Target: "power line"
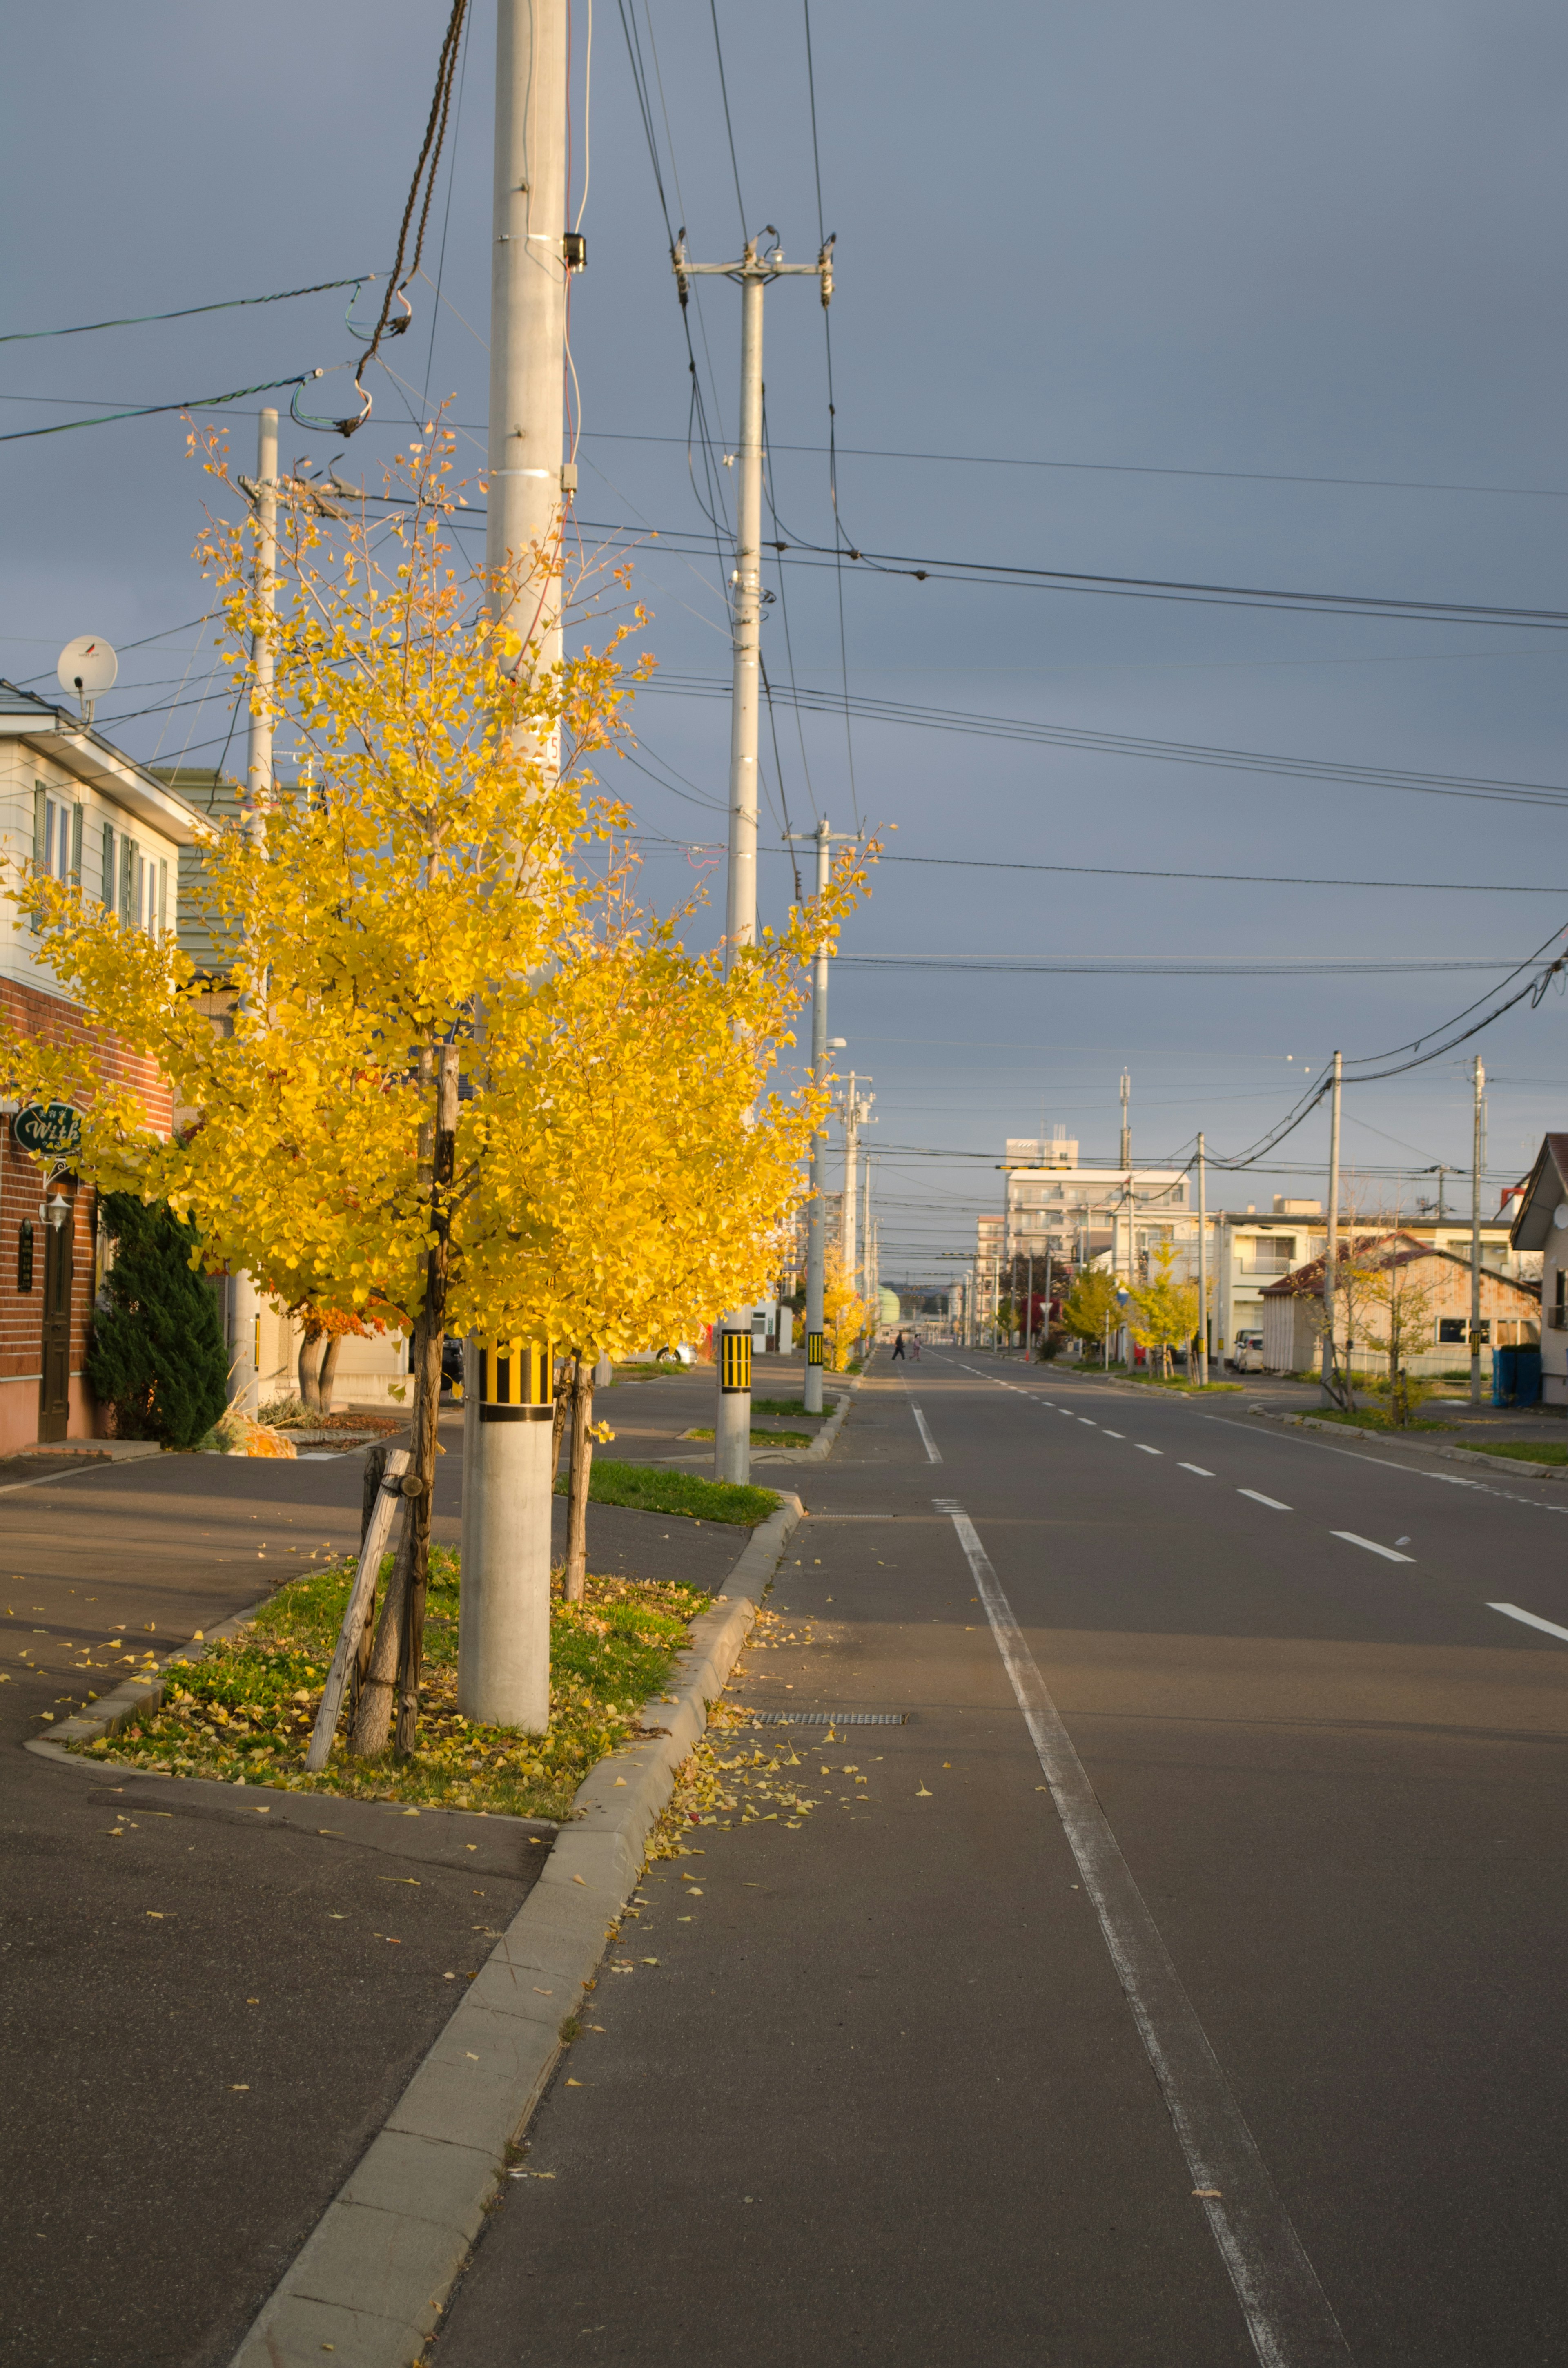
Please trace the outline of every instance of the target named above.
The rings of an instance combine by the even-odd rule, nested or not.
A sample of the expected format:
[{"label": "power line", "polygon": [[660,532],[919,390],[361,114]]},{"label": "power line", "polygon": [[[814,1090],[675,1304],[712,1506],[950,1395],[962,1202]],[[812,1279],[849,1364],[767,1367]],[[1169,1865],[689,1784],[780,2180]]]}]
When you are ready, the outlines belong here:
[{"label": "power line", "polygon": [[710,0],[710,12],[724,119],[736,194],[743,245],[747,238],[747,219],[740,179],[717,14],[716,0]]},{"label": "power line", "polygon": [[[447,127],[468,0],[454,0],[440,51],[430,110],[401,222],[394,260],[378,320],[355,373],[355,389],[363,400],[358,417],[317,425],[334,425],[346,438],[356,432],[371,412],[372,398],[362,383],[365,370],[377,355],[384,336],[403,332],[413,313],[403,290],[418,270]],[[422,186],[424,190],[412,262],[404,268],[408,233]],[[392,324],[389,322],[394,299],[404,303],[403,319]]]},{"label": "power line", "polygon": [[[1094,754],[1135,757],[1225,769],[1325,780],[1351,785],[1559,807],[1568,801],[1568,786],[1435,773],[1186,743],[925,706],[854,694],[855,712],[868,720],[1035,745],[1069,747]],[[662,671],[642,688],[659,696],[724,697],[729,688],[719,679]],[[780,685],[778,697],[792,696],[809,712],[835,715],[841,701],[838,692],[790,685],[788,694]]]},{"label": "power line", "polygon": [[266,305],[322,292],[358,288],[375,276],[366,273],[265,295],[213,302],[142,316],[126,316],[43,332],[16,332],[0,334],[0,343],[32,341],[85,334],[123,326],[149,324],[232,309]]},{"label": "power line", "polygon": [[[1102,463],[1030,456],[985,455],[908,449],[846,447],[839,444],[839,455],[927,463],[1256,483],[1270,483],[1357,489],[1401,490],[1531,498],[1568,498],[1568,489],[1478,484],[1436,481],[1403,481],[1277,472],[1224,470],[1150,464]],[[680,439],[651,433],[600,430],[593,433],[608,440],[676,444]],[[787,442],[775,448],[782,452],[820,453],[827,448]],[[819,224],[822,217],[819,186]]]},{"label": "power line", "polygon": [[0,442],[29,439],[126,419],[190,410],[216,408],[254,393],[290,388],[299,389],[324,374],[319,368],[272,381],[259,382],[209,398],[186,398],[174,402],[134,407],[87,418],[61,422],[34,429],[0,433]]},{"label": "power line", "polygon": [[839,954],[835,957],[835,967],[865,968],[1016,974],[1079,974],[1129,978],[1155,977],[1331,976],[1422,973],[1432,972],[1506,972],[1512,967],[1507,957],[1496,960],[1430,958],[1410,959],[1201,957],[1022,960],[910,955]]}]

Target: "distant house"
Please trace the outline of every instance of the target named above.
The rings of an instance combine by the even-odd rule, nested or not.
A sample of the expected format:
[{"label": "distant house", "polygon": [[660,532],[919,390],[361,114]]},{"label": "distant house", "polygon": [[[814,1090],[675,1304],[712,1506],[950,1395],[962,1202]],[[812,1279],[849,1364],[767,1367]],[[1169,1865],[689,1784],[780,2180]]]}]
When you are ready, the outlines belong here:
[{"label": "distant house", "polygon": [[[1426,1338],[1411,1344],[1405,1361],[1410,1372],[1432,1374],[1467,1365],[1470,1358],[1471,1277],[1470,1258],[1398,1227],[1383,1234],[1351,1233],[1341,1236],[1338,1258],[1381,1269],[1404,1268],[1429,1301],[1423,1320]],[[1274,1372],[1303,1372],[1320,1364],[1322,1350],[1324,1261],[1321,1257],[1263,1287],[1261,1293],[1264,1369]],[[1489,1370],[1492,1347],[1533,1344],[1540,1338],[1540,1303],[1537,1287],[1483,1264],[1481,1281],[1481,1336],[1484,1369]],[[1375,1372],[1386,1367],[1386,1351],[1360,1338],[1350,1345],[1350,1369]],[[1376,1310],[1369,1328],[1386,1333],[1385,1311]]]},{"label": "distant house", "polygon": [[1526,1181],[1510,1195],[1514,1209],[1510,1240],[1517,1251],[1540,1253],[1542,1262],[1541,1283],[1542,1402],[1558,1406],[1568,1406],[1568,1133],[1547,1133]]}]

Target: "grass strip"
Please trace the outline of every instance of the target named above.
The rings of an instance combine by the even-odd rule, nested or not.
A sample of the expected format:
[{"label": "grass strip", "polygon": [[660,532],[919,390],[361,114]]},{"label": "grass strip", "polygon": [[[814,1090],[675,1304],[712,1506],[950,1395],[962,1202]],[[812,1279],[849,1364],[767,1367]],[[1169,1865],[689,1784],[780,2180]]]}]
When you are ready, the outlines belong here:
[{"label": "grass strip", "polygon": [[754,1396],[752,1400],[753,1412],[766,1414],[776,1417],[810,1417],[813,1419],[824,1419],[831,1409],[824,1408],[816,1413],[807,1407],[802,1400],[763,1397]]},{"label": "grass strip", "polygon": [[1568,1463],[1568,1442],[1524,1440],[1466,1441],[1467,1450],[1510,1460],[1559,1466]]},{"label": "grass strip", "polygon": [[301,1577],[274,1596],[237,1638],[214,1645],[203,1657],[168,1665],[164,1704],[116,1736],[75,1748],[97,1760],[256,1785],[559,1820],[591,1765],[628,1738],[646,1701],[665,1685],[691,1622],[712,1599],[682,1584],[589,1577],[581,1606],[553,1598],[551,1610],[551,1721],[543,1736],[470,1722],[456,1709],[459,1554],[432,1546],[418,1744],[411,1759],[353,1759],[337,1741],[326,1770],[312,1775],[302,1766],[351,1583],[352,1558]]},{"label": "grass strip", "polygon": [[[748,1434],[753,1444],[786,1448],[802,1448],[812,1445],[813,1435],[801,1432],[753,1427]],[[715,1436],[713,1426],[691,1428],[679,1434],[683,1440],[710,1440]]]},{"label": "grass strip", "polygon": [[1413,1432],[1447,1431],[1452,1427],[1440,1422],[1415,1419],[1399,1426],[1392,1422],[1388,1415],[1374,1409],[1358,1409],[1354,1411],[1326,1408],[1312,1409],[1311,1420],[1335,1423],[1360,1429],[1397,1435]]},{"label": "grass strip", "polygon": [[[778,1494],[767,1488],[722,1483],[667,1469],[619,1462],[596,1454],[590,1471],[589,1501],[752,1527],[768,1518],[778,1506]],[[566,1494],[565,1476],[556,1482],[556,1494]]]}]

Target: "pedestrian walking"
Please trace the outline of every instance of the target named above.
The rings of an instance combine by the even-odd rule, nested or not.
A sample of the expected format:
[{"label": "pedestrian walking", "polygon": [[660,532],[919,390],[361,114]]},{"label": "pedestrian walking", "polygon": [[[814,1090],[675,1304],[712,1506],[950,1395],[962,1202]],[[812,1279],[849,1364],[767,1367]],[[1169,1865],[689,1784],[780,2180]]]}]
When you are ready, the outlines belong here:
[{"label": "pedestrian walking", "polygon": [[919,1361],[921,1351],[921,1343],[919,1334],[912,1335],[912,1352],[914,1361]]},{"label": "pedestrian walking", "polygon": [[892,1357],[893,1360],[904,1360],[906,1355],[903,1334],[900,1331],[896,1336],[892,1353]]}]

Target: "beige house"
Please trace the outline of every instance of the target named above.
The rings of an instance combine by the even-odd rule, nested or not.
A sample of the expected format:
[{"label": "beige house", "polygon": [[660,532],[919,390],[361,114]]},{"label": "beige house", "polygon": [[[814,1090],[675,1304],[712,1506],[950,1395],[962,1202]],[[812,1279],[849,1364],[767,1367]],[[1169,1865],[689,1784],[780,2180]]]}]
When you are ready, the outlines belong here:
[{"label": "beige house", "polygon": [[[1356,1231],[1340,1239],[1339,1259],[1382,1270],[1403,1269],[1422,1303],[1403,1361],[1411,1373],[1430,1375],[1468,1368],[1471,1351],[1471,1269],[1469,1258],[1400,1229],[1376,1235]],[[1262,1288],[1264,1369],[1274,1372],[1305,1372],[1320,1364],[1322,1350],[1324,1260],[1320,1258]],[[1539,1288],[1483,1266],[1481,1280],[1481,1339],[1487,1370],[1492,1348],[1533,1345],[1541,1338]],[[1349,1343],[1348,1360],[1352,1372],[1376,1373],[1387,1369],[1387,1349],[1377,1345],[1377,1336],[1387,1338],[1388,1311],[1373,1306],[1356,1323],[1367,1335]],[[1345,1304],[1340,1300],[1338,1322],[1343,1336]]]}]

